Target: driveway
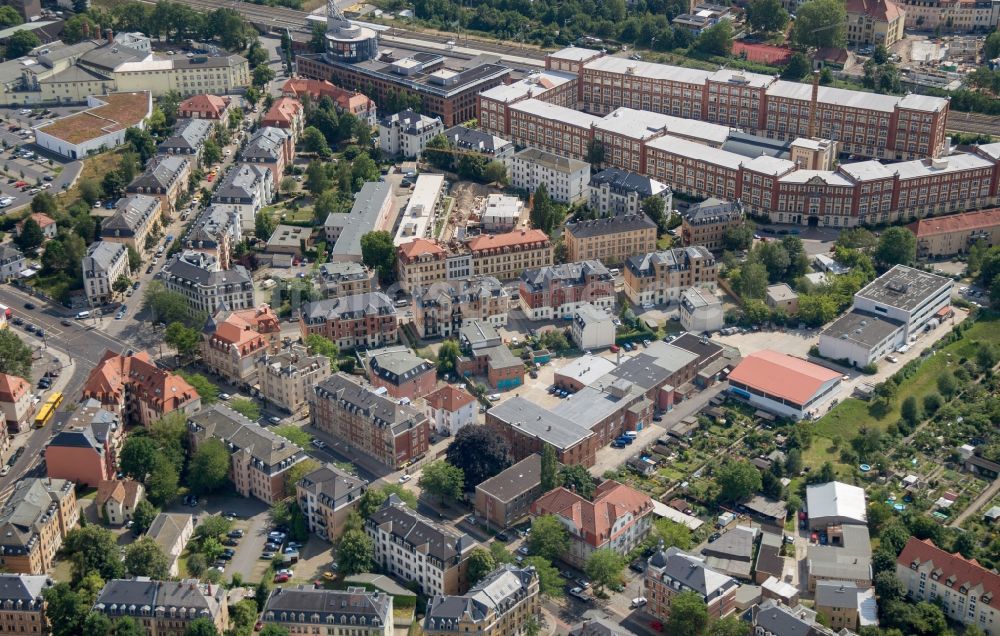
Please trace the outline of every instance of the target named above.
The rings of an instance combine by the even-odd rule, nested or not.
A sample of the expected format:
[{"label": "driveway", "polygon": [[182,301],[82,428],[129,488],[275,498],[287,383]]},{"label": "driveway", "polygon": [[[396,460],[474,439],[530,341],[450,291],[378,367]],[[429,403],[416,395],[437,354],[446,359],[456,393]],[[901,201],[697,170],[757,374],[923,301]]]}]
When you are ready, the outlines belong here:
[{"label": "driveway", "polygon": [[252,580],[257,562],[264,564],[260,571],[266,568],[267,562],[259,561],[268,530],[269,519],[269,508],[263,503],[255,499],[245,498],[233,495],[214,496],[202,497],[198,506],[194,507],[185,506],[179,501],[175,502],[169,507],[168,511],[195,515],[196,528],[199,521],[207,516],[223,514],[228,511],[234,512],[240,517],[233,524],[234,529],[243,529],[246,534],[235,549],[235,555],[226,568],[224,574],[227,579],[237,572],[246,580]]}]

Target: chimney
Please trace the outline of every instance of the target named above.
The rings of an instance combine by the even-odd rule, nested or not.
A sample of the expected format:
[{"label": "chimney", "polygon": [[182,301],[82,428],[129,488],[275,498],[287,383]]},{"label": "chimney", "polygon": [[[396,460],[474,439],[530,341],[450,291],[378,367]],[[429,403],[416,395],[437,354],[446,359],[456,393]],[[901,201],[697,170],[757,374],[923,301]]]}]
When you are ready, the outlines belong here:
[{"label": "chimney", "polygon": [[107,28],[105,32],[106,33],[107,43],[110,45],[114,43],[113,31],[111,28]]},{"label": "chimney", "polygon": [[820,73],[818,70],[814,70],[813,75],[812,90],[810,106],[808,133],[808,137],[811,139],[815,138],[815,130],[816,112],[818,100],[818,92]]}]

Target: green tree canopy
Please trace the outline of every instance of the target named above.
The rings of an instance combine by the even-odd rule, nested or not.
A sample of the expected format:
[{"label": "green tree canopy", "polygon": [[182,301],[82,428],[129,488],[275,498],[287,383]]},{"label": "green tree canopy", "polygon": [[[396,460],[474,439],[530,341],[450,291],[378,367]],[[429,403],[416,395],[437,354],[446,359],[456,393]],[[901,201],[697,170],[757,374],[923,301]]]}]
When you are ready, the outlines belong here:
[{"label": "green tree canopy", "polygon": [[459,500],[462,495],[465,483],[462,469],[454,466],[443,460],[439,460],[423,467],[417,484],[429,493],[438,496],[443,503],[445,499]]},{"label": "green tree canopy", "polygon": [[227,482],[231,459],[229,452],[220,439],[209,439],[199,444],[191,459],[191,463],[188,473],[188,484],[194,493],[200,494],[212,492],[223,486]]},{"label": "green tree canopy", "polygon": [[167,344],[175,349],[181,357],[189,357],[198,351],[201,341],[201,333],[196,329],[186,327],[182,322],[172,322],[167,326],[164,339]]},{"label": "green tree canopy", "polygon": [[[789,21],[789,14],[778,0],[753,0],[747,7],[746,14],[748,23],[756,30],[767,32],[782,31]],[[797,76],[800,79],[805,74]]]},{"label": "green tree canopy", "polygon": [[394,280],[395,274],[396,254],[392,235],[386,231],[375,231],[364,234],[361,238],[362,259],[364,264],[378,271],[380,280],[384,283]]},{"label": "green tree canopy", "polygon": [[586,573],[599,591],[605,587],[614,586],[620,583],[625,562],[625,558],[609,548],[594,550],[587,559],[585,566]]},{"label": "green tree canopy", "polygon": [[125,565],[128,572],[133,576],[146,576],[158,580],[169,579],[169,562],[162,549],[156,541],[148,536],[143,536],[128,546],[125,553]]},{"label": "green tree canopy", "polygon": [[562,486],[575,492],[586,499],[591,499],[596,488],[593,477],[587,469],[587,468],[579,464],[570,464],[561,466],[559,473],[559,477]]},{"label": "green tree canopy", "polygon": [[32,361],[32,352],[31,347],[24,343],[12,329],[0,331],[0,372],[31,380],[30,376]]},{"label": "green tree canopy", "polygon": [[202,406],[208,406],[218,401],[218,396],[219,392],[218,387],[202,374],[179,371],[178,374],[182,377],[193,387],[200,397]]},{"label": "green tree canopy", "polygon": [[762,482],[760,473],[756,467],[747,460],[732,460],[715,470],[715,481],[720,490],[718,499],[723,502],[733,503],[741,501],[761,489]]},{"label": "green tree canopy", "polygon": [[731,53],[733,37],[733,29],[730,20],[721,20],[716,24],[706,29],[700,34],[695,43],[695,48],[700,51],[712,55],[727,56]]},{"label": "green tree canopy", "polygon": [[896,264],[909,265],[915,260],[916,252],[916,237],[912,232],[903,227],[892,227],[885,230],[882,234],[875,252],[875,258],[884,268],[890,268]]},{"label": "green tree canopy", "polygon": [[675,595],[670,600],[670,615],[664,626],[667,633],[678,636],[697,636],[703,633],[708,625],[709,618],[706,603],[698,593],[691,591],[686,591]]},{"label": "green tree canopy", "polygon": [[25,55],[33,49],[41,45],[41,41],[35,33],[31,31],[18,31],[11,36],[7,41],[6,52],[7,59],[14,59],[19,58]]},{"label": "green tree canopy", "polygon": [[456,372],[457,365],[457,361],[461,354],[459,348],[457,341],[453,339],[446,339],[441,345],[438,352],[437,361],[437,367],[438,375],[443,377]]},{"label": "green tree canopy", "polygon": [[543,493],[548,492],[562,484],[559,473],[559,463],[557,459],[556,451],[552,445],[545,443],[542,448],[540,473],[541,477],[541,489]]},{"label": "green tree canopy", "polygon": [[524,559],[524,565],[528,566],[535,567],[539,580],[540,593],[551,598],[559,598],[563,596],[565,580],[560,574],[559,570],[554,566],[550,560],[540,556],[530,556]]},{"label": "green tree canopy", "polygon": [[446,458],[449,464],[462,469],[466,484],[478,484],[494,476],[511,465],[510,450],[507,440],[494,429],[484,426],[467,426],[460,429],[446,450]]},{"label": "green tree canopy", "polygon": [[363,530],[351,529],[344,532],[340,538],[337,551],[339,572],[345,575],[351,575],[370,571],[373,566],[372,556],[374,552],[374,546],[372,540]]},{"label": "green tree canopy", "polygon": [[134,530],[139,533],[145,533],[152,524],[159,512],[159,511],[152,503],[143,498],[135,507],[132,517],[134,524]]},{"label": "green tree canopy", "polygon": [[115,537],[109,530],[93,525],[74,528],[67,535],[64,541],[62,550],[69,558],[72,564],[73,580],[76,584],[94,572],[104,580],[119,578],[124,574],[124,566],[119,557],[119,551]]},{"label": "green tree canopy", "polygon": [[468,559],[468,572],[467,576],[469,584],[473,585],[478,582],[497,567],[497,563],[493,554],[489,551],[481,547],[476,547],[470,551]]},{"label": "green tree canopy", "polygon": [[569,535],[564,525],[553,515],[543,515],[533,519],[531,526],[531,532],[528,537],[528,548],[531,555],[543,557],[551,561],[561,557],[569,548]]},{"label": "green tree canopy", "polygon": [[827,47],[842,47],[846,42],[846,28],[847,20],[845,3],[836,0],[809,0],[799,6],[796,12],[796,20],[791,32],[792,41],[799,46],[820,48]]}]

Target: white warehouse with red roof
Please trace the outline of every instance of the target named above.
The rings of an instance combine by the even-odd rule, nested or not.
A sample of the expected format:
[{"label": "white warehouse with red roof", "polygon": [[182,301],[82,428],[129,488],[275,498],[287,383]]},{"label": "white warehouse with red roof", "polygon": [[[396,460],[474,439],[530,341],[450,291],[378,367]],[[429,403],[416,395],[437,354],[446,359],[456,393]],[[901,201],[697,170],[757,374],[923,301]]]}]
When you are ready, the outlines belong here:
[{"label": "white warehouse with red roof", "polygon": [[832,397],[837,391],[841,378],[840,373],[798,358],[770,350],[762,350],[745,357],[729,375],[730,391],[758,408],[780,416],[801,419],[808,417],[816,412],[819,405]]}]

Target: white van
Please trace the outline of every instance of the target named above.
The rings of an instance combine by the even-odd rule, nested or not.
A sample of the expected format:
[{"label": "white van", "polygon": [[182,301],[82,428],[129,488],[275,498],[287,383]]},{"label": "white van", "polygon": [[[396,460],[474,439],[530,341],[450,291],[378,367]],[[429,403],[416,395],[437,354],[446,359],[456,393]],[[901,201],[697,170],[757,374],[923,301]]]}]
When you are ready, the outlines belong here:
[{"label": "white van", "polygon": [[90,316],[90,311],[81,311],[76,314],[75,318],[79,320],[89,318]]},{"label": "white van", "polygon": [[633,440],[637,438],[638,435],[636,431],[625,431],[623,436],[628,437],[633,439]]}]

